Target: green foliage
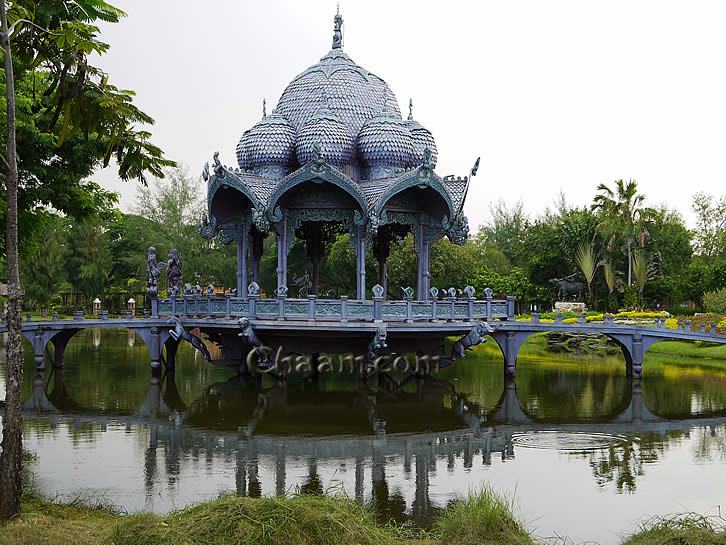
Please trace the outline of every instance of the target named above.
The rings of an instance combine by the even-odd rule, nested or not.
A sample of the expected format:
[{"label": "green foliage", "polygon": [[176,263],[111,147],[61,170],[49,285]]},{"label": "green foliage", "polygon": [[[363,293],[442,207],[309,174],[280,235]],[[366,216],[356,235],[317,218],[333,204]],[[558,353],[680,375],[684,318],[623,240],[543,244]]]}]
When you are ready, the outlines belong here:
[{"label": "green foliage", "polygon": [[392,545],[398,542],[391,531],[377,526],[371,513],[353,500],[326,496],[303,496],[252,499],[254,498],[229,496],[182,510],[163,518],[147,514],[125,517],[117,524],[112,533],[113,541],[116,545],[165,545],[169,543],[204,543],[208,545],[226,545],[250,543],[262,545],[287,545],[294,544],[337,545],[343,543],[353,543],[361,545]]},{"label": "green foliage", "polygon": [[589,293],[591,299],[592,291],[592,285],[598,266],[595,248],[593,243],[589,243],[582,242],[578,246],[575,256],[575,262],[579,268],[583,275],[587,284]]},{"label": "green foliage", "polygon": [[712,195],[700,192],[693,195],[692,207],[697,219],[697,228],[695,232],[695,250],[702,256],[708,260],[719,257],[726,258],[726,195],[721,195],[718,200]]},{"label": "green foliage", "polygon": [[726,288],[719,289],[721,290],[706,292],[703,296],[703,304],[706,311],[714,313],[726,314]]},{"label": "green foliage", "polygon": [[107,234],[102,227],[100,221],[92,218],[85,221],[73,223],[68,231],[66,269],[68,279],[72,286],[79,292],[91,299],[102,295],[108,283],[112,260]]},{"label": "green foliage", "polygon": [[[155,179],[149,186],[139,188],[135,211],[136,217],[126,224],[136,232],[119,240],[135,240],[133,255],[136,264],[135,269],[141,277],[145,278],[145,262],[148,246],[155,246],[160,260],[172,249],[176,249],[182,259],[184,282],[206,284],[210,283],[231,288],[236,286],[236,246],[233,242],[228,246],[221,244],[218,239],[207,241],[200,237],[196,229],[205,210],[205,206],[198,181],[192,178],[184,166],[165,170],[165,179]],[[146,235],[139,238],[133,237],[142,229],[147,229]],[[161,287],[165,286],[163,277]]]},{"label": "green foliage", "polygon": [[25,290],[25,302],[31,309],[39,306],[48,307],[66,279],[65,260],[67,255],[66,242],[66,222],[57,216],[47,215],[39,215],[38,219],[43,223],[37,227],[40,242],[31,246],[26,252],[26,260],[22,262],[21,276]]},{"label": "green foliage", "polygon": [[512,503],[494,493],[491,489],[486,488],[463,499],[451,503],[435,522],[434,530],[440,537],[441,542],[450,545],[532,545],[536,543],[520,522],[514,516]]},{"label": "green foliage", "polygon": [[625,540],[624,545],[726,545],[726,531],[723,526],[723,521],[715,518],[709,518],[696,514],[688,514],[670,518],[663,518],[659,517],[645,523],[637,533]]},{"label": "green foliage", "polygon": [[[9,22],[16,25],[11,36],[16,90],[17,134],[19,178],[18,202],[22,257],[26,258],[24,241],[35,238],[39,215],[53,210],[78,219],[96,215],[109,219],[118,197],[91,180],[94,172],[114,159],[121,179],[136,179],[145,182],[148,175],[161,176],[163,167],[175,164],[164,158],[162,151],[151,143],[149,131],[136,128],[153,124],[153,119],[133,104],[133,92],[110,85],[107,74],[88,63],[90,58],[105,53],[110,47],[99,39],[98,21],[116,23],[124,13],[102,0],[78,0],[59,2],[52,0],[14,0],[9,3]],[[0,202],[0,221],[4,221],[6,202]],[[0,83],[0,91],[5,94],[4,71]],[[6,135],[4,131],[0,136],[0,143],[4,148]],[[0,108],[4,117],[6,101],[1,101]]]}]

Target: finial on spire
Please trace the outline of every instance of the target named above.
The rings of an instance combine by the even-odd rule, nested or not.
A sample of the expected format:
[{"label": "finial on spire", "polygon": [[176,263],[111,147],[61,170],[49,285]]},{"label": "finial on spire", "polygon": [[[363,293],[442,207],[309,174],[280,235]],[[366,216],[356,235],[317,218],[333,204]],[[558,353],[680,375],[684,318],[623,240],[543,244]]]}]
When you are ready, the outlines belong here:
[{"label": "finial on spire", "polygon": [[343,19],[340,14],[339,5],[338,1],[336,14],[334,18],[334,32],[332,48],[335,49],[342,48],[342,29]]},{"label": "finial on spire", "polygon": [[409,109],[408,120],[413,120],[413,113],[412,115],[413,103],[412,98],[410,98],[409,101]]},{"label": "finial on spire", "polygon": [[267,99],[263,98],[263,117],[264,119],[267,115],[266,110],[266,100]]}]

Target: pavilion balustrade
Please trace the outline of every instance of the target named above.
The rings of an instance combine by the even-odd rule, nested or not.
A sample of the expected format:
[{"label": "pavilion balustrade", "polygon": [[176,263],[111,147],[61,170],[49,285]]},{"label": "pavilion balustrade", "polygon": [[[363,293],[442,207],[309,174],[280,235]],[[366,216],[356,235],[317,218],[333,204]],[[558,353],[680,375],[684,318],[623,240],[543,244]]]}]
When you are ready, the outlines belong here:
[{"label": "pavilion balustrade", "polygon": [[152,316],[177,316],[201,318],[229,318],[242,317],[271,320],[396,322],[437,321],[466,321],[504,319],[513,320],[515,297],[495,301],[490,295],[481,300],[472,296],[454,297],[424,301],[408,297],[403,300],[384,300],[382,295],[367,299],[350,299],[345,296],[338,299],[320,298],[312,294],[305,299],[289,298],[282,294],[285,290],[278,290],[279,296],[272,298],[262,298],[256,294],[245,297],[206,295],[193,295],[154,300]]}]

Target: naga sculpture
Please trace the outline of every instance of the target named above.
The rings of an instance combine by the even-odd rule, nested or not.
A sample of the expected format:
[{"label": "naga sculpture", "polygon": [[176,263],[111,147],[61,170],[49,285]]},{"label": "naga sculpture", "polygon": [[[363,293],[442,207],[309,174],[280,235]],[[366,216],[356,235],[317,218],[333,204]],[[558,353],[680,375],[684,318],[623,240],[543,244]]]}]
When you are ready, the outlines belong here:
[{"label": "naga sculpture", "polygon": [[167,323],[174,324],[174,328],[169,330],[170,335],[174,340],[178,342],[182,340],[189,342],[195,349],[199,350],[207,361],[211,361],[211,356],[206,346],[200,338],[186,331],[180,319],[178,318],[173,318]]},{"label": "naga sculpture", "polygon": [[374,337],[368,346],[367,355],[369,369],[371,368],[375,360],[387,346],[387,332],[386,327],[382,325],[383,326],[379,326]]},{"label": "naga sculpture", "polygon": [[171,249],[168,255],[169,258],[166,265],[167,273],[167,286],[170,291],[174,291],[175,293],[179,293],[182,276],[182,266],[181,259],[176,249]]},{"label": "naga sculpture", "polygon": [[454,343],[452,349],[451,360],[462,359],[465,355],[465,351],[488,340],[485,338],[485,334],[494,332],[494,328],[486,322],[480,322],[468,333]]}]

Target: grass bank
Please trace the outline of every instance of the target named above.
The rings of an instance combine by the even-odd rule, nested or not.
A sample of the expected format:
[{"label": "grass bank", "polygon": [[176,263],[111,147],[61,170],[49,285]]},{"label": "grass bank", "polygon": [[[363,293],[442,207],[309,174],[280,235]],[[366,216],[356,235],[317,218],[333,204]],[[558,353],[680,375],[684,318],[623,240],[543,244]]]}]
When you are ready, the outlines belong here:
[{"label": "grass bank", "polygon": [[[21,517],[0,526],[0,545],[321,545],[337,545],[342,543],[354,545],[542,545],[513,514],[512,504],[488,489],[448,506],[435,522],[430,532],[377,524],[371,510],[346,497],[308,496],[257,499],[235,496],[227,496],[163,516],[147,513],[121,514],[106,506],[83,503],[61,504],[31,494],[24,499]],[[622,545],[726,545],[726,532],[705,517],[689,516],[672,519],[660,519],[643,527],[638,533],[625,539]]]}]

